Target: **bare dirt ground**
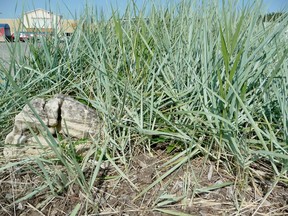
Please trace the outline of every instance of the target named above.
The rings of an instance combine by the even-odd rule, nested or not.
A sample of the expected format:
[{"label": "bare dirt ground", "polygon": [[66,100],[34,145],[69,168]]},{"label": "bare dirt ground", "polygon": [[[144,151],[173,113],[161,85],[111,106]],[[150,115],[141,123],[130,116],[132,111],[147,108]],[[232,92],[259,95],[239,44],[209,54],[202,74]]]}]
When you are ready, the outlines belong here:
[{"label": "bare dirt ground", "polygon": [[[81,205],[78,215],[89,213],[89,215],[152,215],[176,215],[180,212],[191,215],[288,215],[288,185],[280,182],[275,184],[270,172],[266,167],[264,162],[252,169],[255,175],[247,177],[247,182],[237,179],[240,175],[234,175],[228,174],[225,168],[221,165],[217,168],[216,162],[207,160],[203,157],[197,157],[174,171],[165,178],[162,176],[174,166],[161,166],[172,157],[162,151],[157,151],[152,154],[142,154],[130,159],[129,167],[119,166],[127,176],[130,182],[123,178],[119,178],[119,172],[111,165],[102,169],[92,189],[93,200],[89,202],[76,184],[69,186],[67,190],[54,195],[46,189],[38,193],[30,199],[15,203],[16,200],[42,186],[43,177],[32,172],[31,166],[15,168],[0,173],[0,215],[38,216],[39,215],[56,216],[69,215],[79,202]],[[87,169],[84,173],[86,178],[91,177],[91,170]],[[139,196],[143,190],[147,191]]]}]

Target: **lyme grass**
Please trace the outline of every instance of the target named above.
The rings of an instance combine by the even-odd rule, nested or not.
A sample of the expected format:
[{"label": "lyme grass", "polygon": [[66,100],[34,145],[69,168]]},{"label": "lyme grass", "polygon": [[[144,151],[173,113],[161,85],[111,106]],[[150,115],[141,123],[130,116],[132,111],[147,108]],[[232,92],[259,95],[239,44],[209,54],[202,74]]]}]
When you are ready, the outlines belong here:
[{"label": "lyme grass", "polygon": [[[288,19],[285,15],[270,25],[262,22],[261,2],[257,1],[240,9],[237,6],[240,1],[223,1],[223,6],[214,1],[202,1],[199,5],[197,1],[185,1],[167,8],[160,7],[152,2],[147,13],[147,6],[140,10],[132,1],[122,16],[115,11],[108,21],[96,11],[85,11],[72,37],[60,40],[56,34],[55,38],[28,43],[29,52],[18,58],[13,57],[9,68],[1,67],[1,97],[0,102],[2,141],[11,128],[13,117],[32,98],[50,96],[57,93],[68,94],[98,111],[105,123],[105,140],[95,140],[90,150],[98,160],[98,164],[93,169],[91,176],[87,179],[83,172],[88,166],[89,157],[83,158],[81,164],[74,153],[66,155],[51,140],[51,147],[56,156],[56,161],[61,161],[65,169],[56,178],[51,177],[46,162],[42,157],[35,159],[45,183],[39,190],[50,187],[51,192],[59,191],[58,180],[62,178],[61,190],[66,190],[71,184],[78,184],[87,199],[87,203],[92,202],[92,191],[104,158],[114,167],[120,177],[126,180],[138,193],[135,200],[142,196],[184,164],[189,164],[193,158],[202,155],[217,162],[218,166],[223,165],[227,167],[227,172],[237,176],[237,186],[240,192],[256,172],[252,165],[266,161],[277,178],[287,182],[288,121],[287,106],[287,88],[288,84],[287,69],[287,39],[284,34],[287,27]],[[163,144],[172,158],[162,166],[169,169],[143,190],[139,190],[119,164],[129,167],[129,159],[136,148],[152,152],[154,148]],[[160,208],[182,199],[165,195],[164,201],[159,202],[155,201],[155,210],[168,214],[181,215],[178,211]],[[230,181],[204,188],[195,188],[194,194],[205,192],[230,185]],[[10,51],[12,56],[24,47],[19,44],[12,44]],[[71,213],[76,215],[80,208],[78,204]],[[64,182],[63,177],[67,171],[69,177]],[[21,199],[32,197],[34,192]],[[1,171],[12,166],[6,165]]]}]

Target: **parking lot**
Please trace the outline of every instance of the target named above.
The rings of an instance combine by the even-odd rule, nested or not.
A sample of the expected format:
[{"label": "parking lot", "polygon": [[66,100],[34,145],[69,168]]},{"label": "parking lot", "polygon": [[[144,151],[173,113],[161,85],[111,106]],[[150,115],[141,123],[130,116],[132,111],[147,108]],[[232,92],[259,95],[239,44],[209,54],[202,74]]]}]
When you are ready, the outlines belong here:
[{"label": "parking lot", "polygon": [[[11,61],[12,56],[16,57],[14,58],[19,58],[19,56],[23,56],[23,55],[28,53],[28,48],[27,43],[17,42],[9,43],[1,42],[0,45],[0,62],[2,65],[9,66],[9,64]],[[14,55],[11,55],[11,51],[14,49],[15,50]]]},{"label": "parking lot", "polygon": [[[2,65],[3,66],[9,70],[8,68],[9,68],[12,57],[19,59],[19,57],[24,55],[28,53],[29,52],[28,49],[27,43],[17,42],[8,43],[4,42],[0,42],[0,83],[1,85],[3,77],[5,77],[2,71],[3,69]],[[14,69],[12,66],[11,71],[12,69],[11,73],[14,74]],[[15,54],[11,54],[11,52],[13,53]],[[11,51],[14,50],[14,52]]]},{"label": "parking lot", "polygon": [[4,59],[9,59],[10,53],[9,55],[9,51],[8,44],[7,44],[3,42],[1,43],[0,44],[0,56],[1,60]]}]

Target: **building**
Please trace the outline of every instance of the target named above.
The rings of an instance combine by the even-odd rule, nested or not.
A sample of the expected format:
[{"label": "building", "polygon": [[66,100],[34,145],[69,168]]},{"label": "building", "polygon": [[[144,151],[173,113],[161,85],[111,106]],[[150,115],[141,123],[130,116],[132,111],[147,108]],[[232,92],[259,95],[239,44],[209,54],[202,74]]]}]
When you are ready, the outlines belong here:
[{"label": "building", "polygon": [[24,13],[22,17],[18,19],[0,19],[0,23],[7,23],[10,27],[11,35],[12,33],[21,32],[35,32],[50,33],[54,32],[63,34],[68,35],[72,34],[75,30],[77,26],[77,22],[78,21],[69,19],[71,20],[62,19],[64,18],[60,15],[53,13],[53,12],[42,9],[35,9],[35,10]]},{"label": "building", "polygon": [[15,32],[17,28],[18,29],[19,29],[20,23],[20,19],[0,19],[0,23],[5,23],[9,25],[10,26],[10,30],[11,34]]},{"label": "building", "polygon": [[35,9],[37,10],[30,11],[25,13],[23,17],[23,26],[26,32],[41,32],[50,33],[55,31],[58,32],[62,29],[61,28],[62,16],[54,14],[53,12],[44,10],[42,9]]},{"label": "building", "polygon": [[73,34],[73,33],[77,27],[77,21],[70,19],[63,19],[61,23],[61,32],[65,33],[64,34],[64,35],[69,36],[72,34]]},{"label": "building", "polygon": [[6,40],[7,39],[9,39],[10,41],[11,37],[10,26],[6,23],[4,24],[0,24],[0,41],[2,42]]}]

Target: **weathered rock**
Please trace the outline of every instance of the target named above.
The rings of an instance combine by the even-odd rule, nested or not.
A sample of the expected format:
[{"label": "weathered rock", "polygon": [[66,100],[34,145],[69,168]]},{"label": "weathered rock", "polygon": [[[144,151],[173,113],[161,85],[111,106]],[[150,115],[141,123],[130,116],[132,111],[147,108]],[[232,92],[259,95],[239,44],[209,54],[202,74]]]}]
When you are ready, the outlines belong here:
[{"label": "weathered rock", "polygon": [[47,101],[47,103],[45,105],[45,111],[47,115],[48,123],[47,121],[47,126],[52,127],[57,127],[59,119],[60,110],[63,99],[59,97],[55,97]]},{"label": "weathered rock", "polygon": [[[49,144],[52,144],[52,140],[51,140],[52,138],[44,137],[43,135],[39,134],[38,136],[32,137],[28,139],[27,138],[27,142],[29,145],[33,145],[32,144],[36,146],[36,145],[41,144],[43,146],[49,146]],[[56,141],[57,142],[54,137],[53,137],[53,141]]]},{"label": "weathered rock", "polygon": [[[15,118],[15,123],[12,132],[8,134],[5,140],[5,144],[24,144],[30,138],[32,134],[30,134],[31,130],[38,134],[41,129],[43,132],[43,128],[40,121],[39,120],[33,112],[28,105],[25,105],[23,109]],[[48,122],[47,115],[44,109],[45,104],[45,100],[43,99],[36,99],[31,101],[31,105],[34,109],[37,114],[41,119],[46,126]]]},{"label": "weathered rock", "polygon": [[[89,139],[101,133],[101,124],[98,115],[95,110],[77,101],[70,97],[63,95],[57,95],[57,96],[47,101],[39,98],[32,100],[30,103],[37,115],[35,115],[28,105],[25,105],[23,109],[15,118],[15,123],[12,132],[8,134],[5,140],[5,144],[25,144],[26,147],[30,145],[40,144],[43,146],[48,146],[51,138],[47,139],[47,132],[49,131],[57,142],[56,137],[57,134],[61,134],[64,136],[69,136],[76,139],[87,138]],[[3,153],[8,156],[13,154],[6,149]],[[41,121],[38,121],[40,117]]]},{"label": "weathered rock", "polygon": [[67,135],[69,134],[71,136],[79,139],[84,138],[89,138],[89,136],[95,136],[98,132],[99,134],[99,120],[95,111],[94,110],[71,98],[66,97],[68,98],[65,98],[62,104],[61,111],[61,132],[62,132]]}]

